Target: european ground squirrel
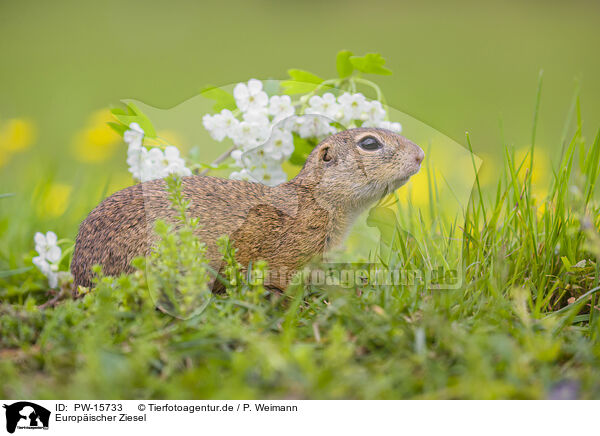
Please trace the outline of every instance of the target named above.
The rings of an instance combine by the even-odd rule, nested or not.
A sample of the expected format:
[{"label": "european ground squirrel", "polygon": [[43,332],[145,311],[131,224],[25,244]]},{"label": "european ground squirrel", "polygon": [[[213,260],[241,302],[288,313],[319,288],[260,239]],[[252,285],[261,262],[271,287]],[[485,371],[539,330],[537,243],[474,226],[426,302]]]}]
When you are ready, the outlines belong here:
[{"label": "european ground squirrel", "polygon": [[[183,194],[191,203],[188,213],[199,220],[198,237],[207,245],[207,256],[215,272],[221,269],[221,258],[216,242],[221,235],[228,235],[236,249],[236,260],[246,267],[251,261],[266,260],[270,270],[287,272],[273,275],[268,286],[282,290],[286,288],[293,273],[318,256],[342,242],[354,219],[369,206],[400,187],[419,170],[424,157],[423,149],[402,136],[388,130],[376,128],[357,128],[340,132],[325,139],[312,151],[298,175],[290,181],[274,187],[250,182],[203,176],[183,177]],[[157,218],[172,220],[176,215],[169,202],[165,181],[153,180],[132,186],[115,193],[100,203],[81,224],[77,238],[71,269],[74,277],[74,287],[91,286],[93,274],[91,267],[100,263],[104,274],[115,275],[132,271],[131,260],[136,257],[149,254],[155,241],[153,226]],[[221,284],[214,281],[213,291]]]}]

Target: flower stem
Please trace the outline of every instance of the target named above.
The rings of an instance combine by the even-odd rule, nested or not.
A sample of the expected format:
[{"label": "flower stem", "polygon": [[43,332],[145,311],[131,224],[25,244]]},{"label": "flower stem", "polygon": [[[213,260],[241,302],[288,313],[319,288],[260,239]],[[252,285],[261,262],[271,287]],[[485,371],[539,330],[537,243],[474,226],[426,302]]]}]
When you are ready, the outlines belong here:
[{"label": "flower stem", "polygon": [[357,83],[359,83],[368,86],[375,90],[377,96],[377,100],[381,102],[383,104],[385,104],[385,99],[381,90],[379,86],[373,82],[363,78],[355,77],[351,79]]},{"label": "flower stem", "polygon": [[[216,158],[211,164],[211,166],[214,166],[219,164],[226,160],[237,147],[234,145],[229,149],[225,152]],[[206,175],[211,169],[212,168],[207,168],[198,173],[200,175]]]},{"label": "flower stem", "polygon": [[311,92],[303,96],[304,102],[299,110],[303,114],[308,104],[309,99],[322,89],[322,88],[327,86],[331,86],[337,89],[341,83],[342,79],[330,79],[322,82]]}]

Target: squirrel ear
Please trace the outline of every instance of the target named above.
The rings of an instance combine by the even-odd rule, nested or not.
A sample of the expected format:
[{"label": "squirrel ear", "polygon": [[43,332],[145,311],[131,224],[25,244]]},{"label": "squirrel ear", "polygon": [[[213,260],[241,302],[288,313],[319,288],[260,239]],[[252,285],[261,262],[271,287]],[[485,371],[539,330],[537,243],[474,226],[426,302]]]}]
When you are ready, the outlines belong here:
[{"label": "squirrel ear", "polygon": [[328,162],[332,160],[333,158],[332,152],[328,146],[324,147],[322,147],[319,153],[320,153],[320,159],[326,162]]}]

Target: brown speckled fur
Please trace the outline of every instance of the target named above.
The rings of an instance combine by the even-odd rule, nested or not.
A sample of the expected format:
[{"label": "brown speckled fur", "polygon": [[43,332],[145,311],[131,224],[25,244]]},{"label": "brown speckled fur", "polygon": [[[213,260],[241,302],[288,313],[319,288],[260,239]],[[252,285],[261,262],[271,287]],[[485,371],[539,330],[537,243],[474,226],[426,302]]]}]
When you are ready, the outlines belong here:
[{"label": "brown speckled fur", "polygon": [[[222,235],[229,235],[237,250],[236,259],[246,267],[250,261],[266,260],[271,270],[296,271],[310,260],[342,241],[354,218],[371,204],[400,186],[419,169],[423,154],[422,150],[402,136],[383,129],[359,128],[338,133],[321,142],[309,156],[304,167],[295,179],[276,187],[269,187],[261,184],[201,176],[183,177],[184,195],[192,202],[188,214],[198,218],[201,225],[197,233],[200,239],[207,244],[207,256],[213,268],[218,271],[222,265],[215,241]],[[98,205],[81,224],[77,238],[71,269],[74,279],[74,288],[92,285],[92,265],[100,264],[108,276],[132,271],[131,262],[134,257],[150,253],[154,238],[152,228],[157,218],[172,219],[175,214],[170,205],[163,180],[154,180],[129,187],[113,194]],[[382,149],[373,152],[360,149],[356,144],[364,136],[375,136],[383,145]],[[276,276],[268,286],[279,289],[286,289],[290,276]],[[218,292],[219,281],[213,289]]]}]

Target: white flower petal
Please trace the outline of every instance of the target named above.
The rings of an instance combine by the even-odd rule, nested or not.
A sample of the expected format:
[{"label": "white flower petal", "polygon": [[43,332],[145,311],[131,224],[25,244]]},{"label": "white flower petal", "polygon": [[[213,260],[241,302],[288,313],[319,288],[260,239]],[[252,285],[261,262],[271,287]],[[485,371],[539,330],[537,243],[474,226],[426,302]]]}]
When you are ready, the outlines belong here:
[{"label": "white flower petal", "polygon": [[48,283],[50,288],[56,288],[58,284],[58,274],[54,272],[51,272],[47,275],[48,279]]},{"label": "white flower petal", "polygon": [[129,126],[130,129],[138,132],[143,134],[145,133],[144,130],[140,127],[138,123],[135,122],[131,122]]},{"label": "white flower petal", "polygon": [[47,275],[50,273],[51,269],[49,263],[41,256],[37,256],[32,259],[32,263],[43,273],[41,274]]},{"label": "white flower petal", "polygon": [[177,159],[180,157],[180,153],[177,147],[173,146],[167,146],[165,149],[164,154],[165,156],[168,160]]},{"label": "white flower petal", "polygon": [[255,95],[262,91],[263,87],[263,85],[261,81],[257,79],[250,79],[248,82],[248,89],[250,93],[251,94]]},{"label": "white flower petal", "polygon": [[57,235],[52,231],[48,231],[46,234],[46,243],[49,245],[56,245],[57,241]]},{"label": "white flower petal", "polygon": [[249,94],[248,88],[246,84],[240,83],[234,87],[233,93],[234,97],[236,100],[243,99],[247,98]]},{"label": "white flower petal", "polygon": [[44,235],[40,232],[36,232],[34,236],[34,241],[37,247],[38,246],[45,245],[46,243],[46,239]]},{"label": "white flower petal", "polygon": [[51,262],[58,262],[60,259],[61,255],[61,251],[60,247],[56,246],[51,246],[46,254],[46,259]]}]

